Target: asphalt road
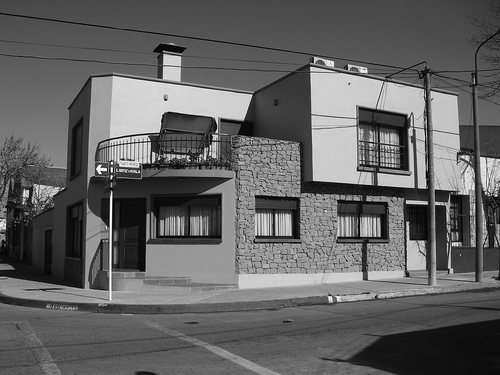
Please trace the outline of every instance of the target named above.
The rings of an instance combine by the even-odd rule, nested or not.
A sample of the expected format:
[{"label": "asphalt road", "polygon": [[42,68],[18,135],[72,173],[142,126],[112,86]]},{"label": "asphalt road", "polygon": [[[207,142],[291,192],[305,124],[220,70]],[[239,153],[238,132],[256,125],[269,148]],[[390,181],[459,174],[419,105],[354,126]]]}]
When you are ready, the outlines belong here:
[{"label": "asphalt road", "polygon": [[266,311],[209,314],[153,315],[115,315],[34,309],[0,304],[0,374],[11,374],[272,374],[500,374],[500,289],[474,292],[424,296]]}]

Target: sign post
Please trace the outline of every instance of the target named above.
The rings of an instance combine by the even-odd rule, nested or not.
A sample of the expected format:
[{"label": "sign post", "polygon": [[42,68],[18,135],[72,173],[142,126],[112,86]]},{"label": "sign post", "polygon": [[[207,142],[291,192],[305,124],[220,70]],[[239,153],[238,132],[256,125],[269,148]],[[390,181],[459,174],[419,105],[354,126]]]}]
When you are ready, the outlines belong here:
[{"label": "sign post", "polygon": [[110,160],[109,167],[109,183],[110,187],[109,190],[110,194],[109,201],[109,244],[108,248],[109,256],[108,265],[109,297],[109,301],[112,301],[112,280],[113,260],[114,244],[113,233],[114,229],[113,222],[113,200],[114,180],[115,176],[114,175],[114,162]]},{"label": "sign post", "polygon": [[109,200],[109,264],[108,268],[109,294],[109,301],[112,301],[112,281],[113,259],[114,246],[113,231],[114,228],[113,223],[113,192],[116,187],[116,181],[118,178],[125,179],[142,179],[142,166],[139,162],[133,161],[121,161],[117,164],[112,160],[108,162],[95,162],[95,177],[103,177],[107,178],[105,184],[104,193],[110,193]]}]

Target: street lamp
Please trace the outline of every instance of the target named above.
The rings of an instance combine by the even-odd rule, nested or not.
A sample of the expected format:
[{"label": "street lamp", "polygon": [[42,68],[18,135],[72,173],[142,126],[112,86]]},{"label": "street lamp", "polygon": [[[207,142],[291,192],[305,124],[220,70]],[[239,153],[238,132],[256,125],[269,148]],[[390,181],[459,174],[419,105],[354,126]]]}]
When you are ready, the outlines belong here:
[{"label": "street lamp", "polygon": [[475,68],[472,74],[473,113],[474,137],[474,158],[475,180],[475,197],[476,219],[476,271],[475,282],[482,282],[483,274],[483,228],[482,207],[482,186],[481,179],[480,156],[480,149],[479,126],[477,119],[477,56],[480,48],[491,39],[500,33],[500,29],[480,44],[476,50],[475,55]]}]

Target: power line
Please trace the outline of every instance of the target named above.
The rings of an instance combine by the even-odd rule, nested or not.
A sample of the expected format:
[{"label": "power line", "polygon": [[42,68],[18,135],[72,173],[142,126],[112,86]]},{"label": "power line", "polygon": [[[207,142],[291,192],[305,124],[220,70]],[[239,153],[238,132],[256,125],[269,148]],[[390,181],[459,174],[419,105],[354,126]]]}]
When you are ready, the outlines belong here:
[{"label": "power line", "polygon": [[[17,58],[34,59],[58,61],[66,61],[90,63],[94,63],[118,65],[139,66],[157,67],[157,64],[145,63],[138,63],[118,61],[113,61],[93,59],[84,59],[60,57],[53,57],[30,55],[22,55],[14,54],[0,53],[0,56],[10,57]],[[272,73],[287,73],[292,72],[295,70],[272,69],[245,68],[227,67],[201,66],[183,66],[182,69],[201,69],[224,70],[247,71],[263,72]],[[177,65],[163,65],[169,67],[180,67]]]},{"label": "power line", "polygon": [[[72,49],[81,50],[87,50],[105,52],[122,53],[126,53],[146,55],[151,55],[155,53],[151,52],[141,52],[137,51],[103,48],[92,47],[74,46],[57,44],[43,43],[39,43],[19,41],[8,40],[0,39],[0,42],[4,43],[8,43],[26,45],[38,46],[51,47]],[[185,54],[184,57],[199,59],[214,60],[226,61],[245,62],[268,64],[292,65],[296,67],[297,63],[274,61],[265,61],[261,60],[241,59],[230,58],[212,57],[200,56]]]},{"label": "power line", "polygon": [[[10,17],[20,18],[65,24],[81,26],[98,28],[117,31],[123,31],[137,33],[172,37],[214,43],[223,44],[241,47],[261,49],[276,52],[288,53],[301,55],[316,56],[322,56],[324,55],[314,53],[273,47],[264,46],[246,43],[236,42],[206,38],[154,31],[104,25],[81,22],[49,18],[24,15],[0,12],[0,15]],[[326,57],[339,60],[371,65],[401,70],[406,68],[383,64],[343,58],[330,56],[331,57],[325,56]]]}]

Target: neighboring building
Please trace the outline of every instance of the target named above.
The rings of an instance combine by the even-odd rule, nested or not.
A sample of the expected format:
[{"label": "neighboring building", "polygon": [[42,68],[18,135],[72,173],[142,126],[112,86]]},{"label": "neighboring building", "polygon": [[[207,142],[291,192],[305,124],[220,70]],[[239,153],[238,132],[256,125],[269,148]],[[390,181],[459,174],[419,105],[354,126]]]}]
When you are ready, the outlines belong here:
[{"label": "neighboring building", "polygon": [[[460,133],[461,149],[458,155],[458,160],[461,171],[462,181],[462,188],[460,195],[452,196],[452,216],[456,217],[455,226],[463,228],[463,236],[455,235],[453,239],[452,261],[455,272],[471,272],[475,270],[476,244],[476,217],[475,194],[474,149],[474,126],[460,126]],[[480,126],[479,135],[481,164],[482,202],[483,210],[481,214],[483,222],[483,270],[499,270],[500,220],[500,126]]]},{"label": "neighboring building", "polygon": [[31,263],[31,245],[32,223],[33,218],[42,213],[52,208],[54,203],[53,198],[58,192],[64,188],[66,181],[66,169],[50,167],[42,173],[38,181],[34,182],[19,179],[10,181],[7,195],[6,214],[6,237],[9,255]]},{"label": "neighboring building", "polygon": [[[55,197],[55,208],[40,218],[36,253],[45,254],[49,245],[51,273],[84,288],[107,288],[109,230],[114,231],[113,255],[114,289],[138,288],[127,277],[142,277],[141,282],[161,283],[172,278],[185,277],[196,283],[227,284],[245,288],[334,282],[344,280],[378,279],[403,276],[407,271],[426,269],[428,191],[426,178],[425,91],[422,86],[320,64],[317,60],[255,92],[197,85],[181,81],[181,62],[183,47],[163,43],[157,49],[160,67],[158,79],[117,74],[92,75],[69,107],[68,172],[67,188]],[[433,89],[432,96],[435,151],[437,269],[450,270],[449,207],[451,194],[460,190],[460,176],[455,156],[459,148],[457,94]],[[134,161],[143,165],[142,179],[118,179],[113,195],[113,226],[109,228],[110,205],[104,177],[96,177],[110,160],[133,167]]]}]

